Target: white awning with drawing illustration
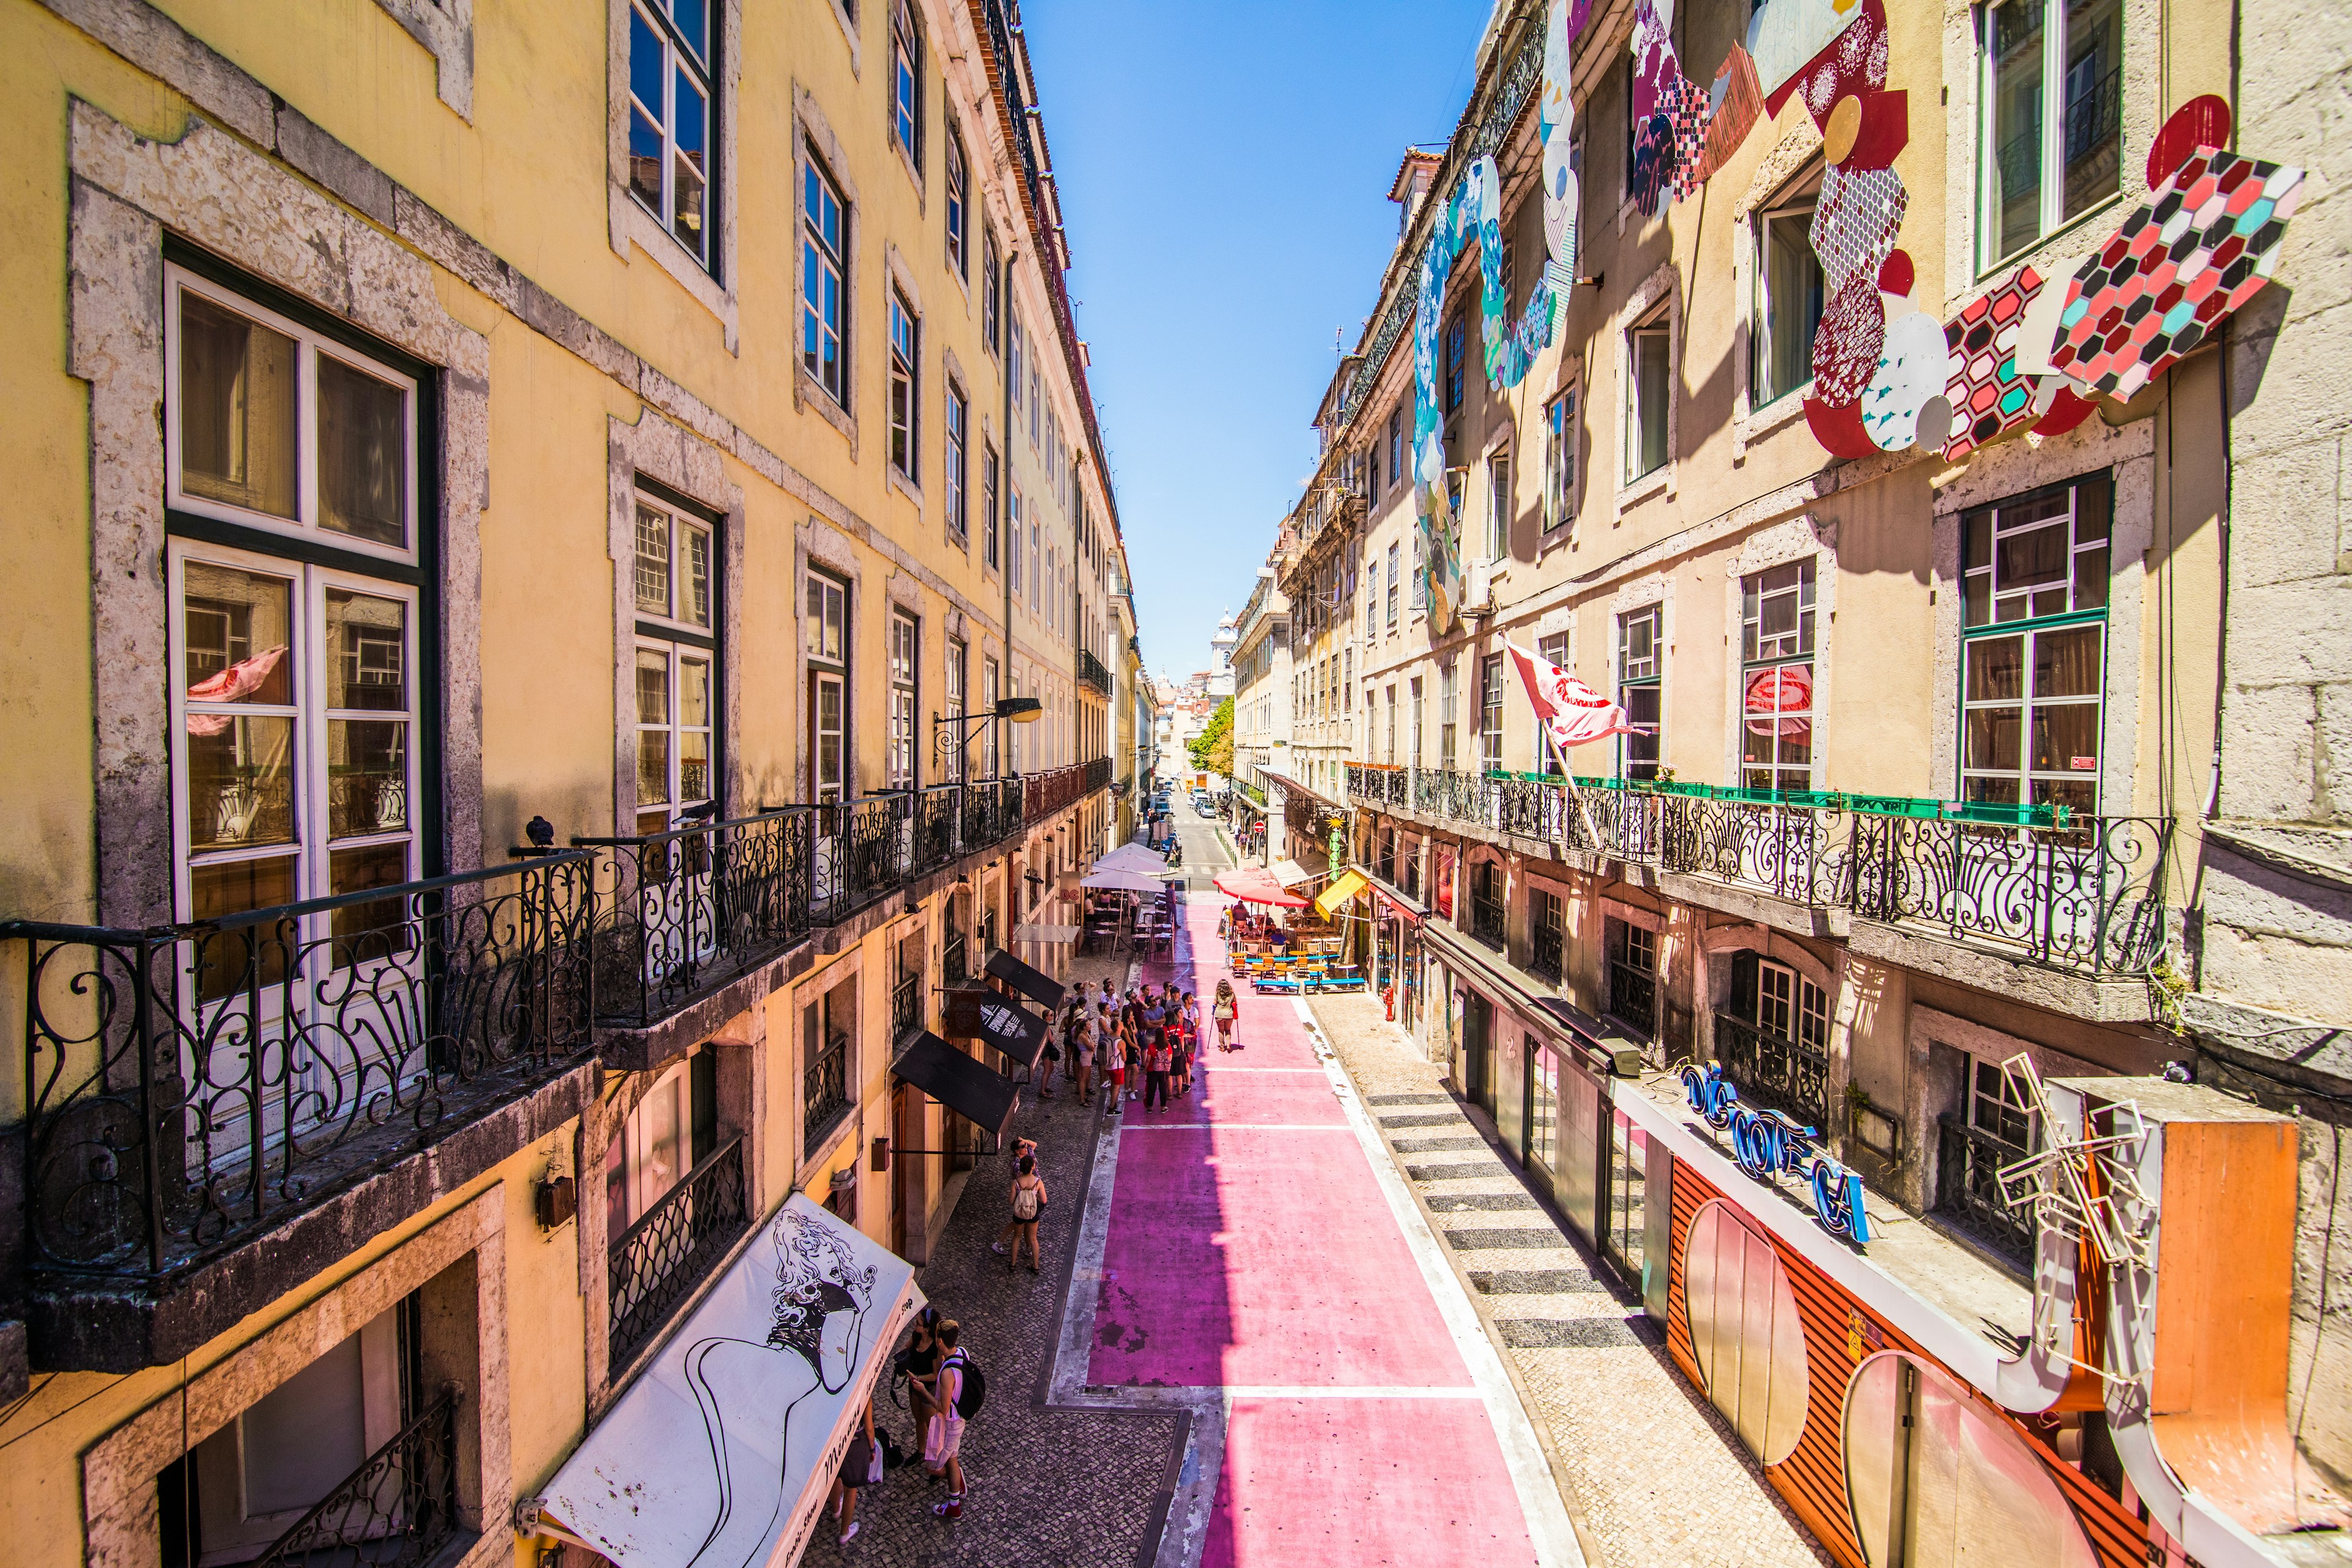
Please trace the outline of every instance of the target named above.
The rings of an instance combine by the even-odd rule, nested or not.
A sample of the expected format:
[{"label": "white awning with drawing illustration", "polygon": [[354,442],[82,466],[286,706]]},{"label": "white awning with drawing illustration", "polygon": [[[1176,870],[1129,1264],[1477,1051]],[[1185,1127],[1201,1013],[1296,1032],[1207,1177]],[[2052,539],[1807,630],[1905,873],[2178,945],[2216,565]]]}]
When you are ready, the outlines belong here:
[{"label": "white awning with drawing illustration", "polygon": [[797,1192],[769,1220],[555,1476],[539,1503],[539,1527],[598,1552],[621,1568],[782,1568],[797,1561],[815,1526],[842,1453],[904,1324],[923,1301],[908,1264]]}]

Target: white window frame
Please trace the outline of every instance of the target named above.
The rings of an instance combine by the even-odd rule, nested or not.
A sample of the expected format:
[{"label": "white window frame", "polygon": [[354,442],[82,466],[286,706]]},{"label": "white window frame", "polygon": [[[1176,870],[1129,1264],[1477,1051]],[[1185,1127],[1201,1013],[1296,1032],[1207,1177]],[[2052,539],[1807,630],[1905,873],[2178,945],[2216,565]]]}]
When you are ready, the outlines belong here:
[{"label": "white window frame", "polygon": [[[1673,466],[1674,336],[1670,312],[1662,305],[1627,327],[1624,335],[1625,366],[1623,408],[1624,432],[1622,484],[1630,489]],[[1665,362],[1661,406],[1653,409],[1643,404],[1640,389],[1642,351],[1645,340],[1657,339]],[[1647,438],[1647,421],[1654,416],[1660,426],[1662,452],[1658,461],[1638,468]]]},{"label": "white window frame", "polygon": [[894,606],[890,612],[887,631],[888,698],[886,761],[886,787],[912,790],[919,786],[917,742],[919,677],[920,628],[917,616],[903,608]]},{"label": "white window frame", "polygon": [[[1666,765],[1664,743],[1664,718],[1666,642],[1664,603],[1655,603],[1625,611],[1618,615],[1613,658],[1617,702],[1632,710],[1627,695],[1634,690],[1655,690],[1658,703],[1655,733],[1645,738],[1655,749],[1655,760],[1635,759],[1629,755],[1633,736],[1619,736],[1616,750],[1621,777],[1655,777],[1657,770]],[[1646,620],[1651,624],[1651,652],[1646,661],[1633,658],[1632,632],[1637,624]],[[1633,770],[1646,765],[1653,770],[1646,775]]]},{"label": "white window frame", "polygon": [[[1741,788],[1812,788],[1822,762],[1820,737],[1817,658],[1821,616],[1816,557],[1807,556],[1740,575],[1740,672],[1738,776]],[[1776,684],[1772,761],[1759,764],[1746,761],[1749,725],[1754,721],[1747,704],[1746,690],[1758,674],[1803,666],[1812,695],[1802,711],[1777,707],[1784,689]],[[1802,716],[1808,722],[1807,762],[1801,767],[1780,761],[1779,719]],[[1795,617],[1789,632],[1767,636],[1762,629],[1766,602],[1788,595],[1796,597]],[[1764,580],[1777,574],[1791,574],[1788,585],[1765,590]],[[1785,784],[1784,776],[1801,771],[1801,782]],[[1759,773],[1769,782],[1750,782]]]},{"label": "white window frame", "polygon": [[888,402],[886,408],[889,462],[911,484],[919,484],[921,319],[901,289],[891,289],[887,315],[888,342]]},{"label": "white window frame", "polygon": [[[1994,31],[2006,5],[1998,2],[1976,7],[1978,184],[1976,195],[1979,276],[1989,274],[2116,204],[2137,184],[2125,152],[2123,104],[2125,58],[2122,35],[2127,21],[2126,5],[2116,4],[2118,46],[2112,73],[2116,81],[2115,128],[2118,166],[2116,188],[2094,200],[2070,217],[2064,213],[2068,11],[2076,0],[2047,0],[2042,27],[2042,62],[2039,85],[2041,157],[2040,212],[2036,233],[2014,247],[2001,249],[2000,216],[1994,202],[2000,149],[1995,142],[1999,110],[1993,47]],[[2030,0],[2006,0],[2007,5],[2024,4]]]},{"label": "white window frame", "polygon": [[[662,50],[662,104],[647,105],[636,95],[635,79],[635,26],[631,26],[623,73],[631,111],[641,110],[656,121],[662,145],[659,210],[656,210],[631,177],[625,182],[630,195],[688,255],[715,274],[719,267],[714,238],[718,229],[720,99],[719,46],[727,19],[719,0],[687,0],[704,7],[706,37],[704,52],[698,57],[677,27],[672,15],[678,0],[632,0],[631,24],[642,17]],[[677,232],[676,179],[680,154],[677,140],[677,79],[681,70],[695,78],[705,101],[703,209],[697,239],[691,242]],[[634,135],[634,113],[625,135]]]},{"label": "white window frame", "polygon": [[[677,826],[681,811],[709,803],[716,795],[720,764],[717,716],[720,702],[720,669],[715,626],[719,589],[718,530],[709,521],[639,488],[634,494],[634,530],[644,528],[648,511],[658,516],[667,527],[668,585],[665,608],[652,609],[641,598],[637,556],[633,550],[631,605],[639,627],[635,644],[639,654],[656,653],[664,658],[666,675],[665,719],[656,722],[635,713],[633,734],[659,731],[667,736],[667,792],[663,802],[635,802],[635,833],[648,834]],[[706,567],[701,618],[697,618],[687,602],[689,581],[685,543],[697,537],[703,541]],[[705,667],[705,712],[700,724],[687,724],[683,716],[684,671],[690,663]],[[703,790],[690,793],[685,787],[685,740],[692,734],[702,737],[706,774]],[[646,821],[647,814],[660,809],[667,820],[658,828]],[[643,787],[642,768],[633,764],[631,776],[636,788]],[[630,690],[638,691],[635,664]],[[659,637],[658,630],[674,630],[677,637]]]},{"label": "white window frame", "polygon": [[[849,797],[854,764],[850,752],[850,657],[853,647],[849,586],[845,580],[813,568],[806,573],[803,593],[803,655],[808,669],[808,764],[811,805],[838,804]],[[829,649],[823,645],[824,610],[835,597],[838,599],[839,644]],[[828,687],[838,693],[839,726],[829,729],[824,725],[822,691]],[[829,777],[824,765],[824,742],[829,735],[835,742],[835,768]],[[819,599],[819,614],[808,614],[807,602],[813,595]],[[812,626],[818,641],[812,646]]]},{"label": "white window frame", "polygon": [[[845,411],[849,401],[849,367],[846,353],[849,333],[850,303],[847,262],[851,210],[839,184],[812,153],[804,157],[803,173],[802,276],[800,366],[805,376]],[[834,378],[828,382],[820,367],[809,364],[813,334],[819,352],[829,343],[833,353]],[[834,308],[829,319],[811,292],[825,282],[831,285]],[[823,208],[830,204],[834,233],[826,235]]]},{"label": "white window frame", "polygon": [[[1786,387],[1776,384],[1767,372],[1774,356],[1773,329],[1782,302],[1773,300],[1771,289],[1772,230],[1777,224],[1799,226],[1804,231],[1803,254],[1811,259],[1814,276],[1822,285],[1821,310],[1827,308],[1826,284],[1810,238],[1811,221],[1818,205],[1822,168],[1816,163],[1753,215],[1753,291],[1748,379],[1751,411],[1759,413],[1789,398],[1810,395],[1813,381],[1811,365],[1811,346],[1822,310],[1796,330],[1801,338],[1805,374]],[[1794,320],[1802,321],[1802,306],[1799,303]]]},{"label": "white window frame", "polygon": [[970,235],[971,220],[969,167],[961,135],[951,122],[945,134],[944,216],[945,258],[950,270],[960,281],[968,280],[970,270]]},{"label": "white window frame", "polygon": [[952,542],[960,548],[968,547],[967,490],[968,481],[970,404],[961,386],[950,378],[947,383],[943,403],[943,500],[946,527]]},{"label": "white window frame", "polygon": [[[166,264],[165,418],[166,502],[170,509],[314,542],[351,552],[413,565],[417,562],[419,463],[417,428],[418,384],[415,379],[177,265]],[[183,488],[182,385],[182,297],[191,293],[294,341],[297,348],[295,517],[289,519],[190,493]],[[406,478],[403,500],[404,547],[393,547],[322,526],[319,483],[318,359],[322,354],[403,392],[403,461]]]},{"label": "white window frame", "polygon": [[1544,530],[1547,534],[1573,527],[1576,518],[1577,460],[1580,428],[1578,411],[1580,385],[1572,380],[1544,405],[1546,464],[1544,492]]}]

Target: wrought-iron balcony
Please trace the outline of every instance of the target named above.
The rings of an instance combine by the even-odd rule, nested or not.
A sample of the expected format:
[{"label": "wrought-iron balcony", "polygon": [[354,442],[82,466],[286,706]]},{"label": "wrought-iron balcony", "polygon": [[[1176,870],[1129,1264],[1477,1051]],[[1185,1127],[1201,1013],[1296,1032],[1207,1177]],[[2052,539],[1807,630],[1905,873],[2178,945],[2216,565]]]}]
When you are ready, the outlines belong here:
[{"label": "wrought-iron balcony", "polygon": [[1475,885],[1469,899],[1470,931],[1475,939],[1498,951],[1504,950],[1506,942],[1504,902],[1498,893]]},{"label": "wrought-iron balcony", "polygon": [[1077,654],[1077,678],[1079,681],[1107,698],[1111,695],[1113,688],[1110,671],[1096,654],[1081,647]]},{"label": "wrought-iron balcony", "polygon": [[[1573,793],[1560,778],[1423,769],[1412,774],[1410,810],[1424,817],[1541,841],[1573,851],[1717,880],[1794,901],[1990,945],[2029,961],[2099,976],[2144,973],[2164,943],[2171,826],[2167,818],[2082,816],[2050,807],[1976,805],[1818,793],[1747,791],[1700,785],[1580,779]],[[1352,763],[1349,792],[1360,804],[1398,809],[1398,773]]]},{"label": "wrought-iron balcony", "polygon": [[[173,1358],[278,1294],[288,1283],[268,1261],[225,1266],[222,1260],[579,1066],[593,1046],[593,858],[572,850],[508,867],[320,899],[227,918],[133,931],[19,921],[0,927],[10,948],[5,1005],[22,1024],[22,1208],[14,1220],[39,1362],[120,1372]],[[167,1323],[157,1321],[158,1300],[186,1298]]]},{"label": "wrought-iron balcony", "polygon": [[847,1072],[849,1037],[845,1033],[830,1036],[815,1058],[803,1064],[803,1148],[814,1150],[853,1108]]},{"label": "wrought-iron balcony", "polygon": [[608,1261],[610,1322],[607,1364],[616,1373],[629,1364],[730,1250],[751,1220],[746,1199],[742,1141],[739,1136],[723,1144],[654,1204],[611,1245]]},{"label": "wrought-iron balcony", "polygon": [[458,1384],[447,1382],[416,1415],[261,1554],[252,1568],[426,1568],[464,1529],[458,1475],[460,1437],[457,1416],[464,1392]]},{"label": "wrought-iron balcony", "polygon": [[2021,1273],[2030,1268],[2036,1237],[2032,1213],[2020,1213],[2008,1203],[1997,1174],[2003,1165],[2027,1157],[2028,1152],[1946,1113],[1938,1118],[1938,1158],[1935,1213]]},{"label": "wrought-iron balcony", "polygon": [[899,977],[893,985],[890,1000],[891,1037],[894,1042],[903,1042],[908,1036],[923,1026],[923,984],[920,973],[911,973]]},{"label": "wrought-iron balcony", "polygon": [[1829,1116],[1828,1087],[1830,1062],[1826,1050],[1775,1035],[1751,1021],[1720,1010],[1714,1016],[1715,1054],[1726,1076],[1738,1090],[1742,1099],[1781,1112],[1827,1136],[1832,1130]]},{"label": "wrought-iron balcony", "polygon": [[1613,959],[1608,963],[1609,982],[1609,1012],[1647,1038],[1655,1038],[1658,1034],[1656,1010],[1656,975]]}]

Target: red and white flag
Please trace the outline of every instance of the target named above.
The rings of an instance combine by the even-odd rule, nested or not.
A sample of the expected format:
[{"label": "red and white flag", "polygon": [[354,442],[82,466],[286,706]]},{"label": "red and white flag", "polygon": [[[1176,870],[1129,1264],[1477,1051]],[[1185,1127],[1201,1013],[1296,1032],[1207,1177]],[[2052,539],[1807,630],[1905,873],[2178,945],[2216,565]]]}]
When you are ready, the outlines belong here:
[{"label": "red and white flag", "polygon": [[1650,727],[1633,724],[1624,708],[1609,700],[1577,678],[1543,658],[1506,643],[1538,717],[1554,746],[1564,749],[1601,740],[1612,734],[1651,733]]}]

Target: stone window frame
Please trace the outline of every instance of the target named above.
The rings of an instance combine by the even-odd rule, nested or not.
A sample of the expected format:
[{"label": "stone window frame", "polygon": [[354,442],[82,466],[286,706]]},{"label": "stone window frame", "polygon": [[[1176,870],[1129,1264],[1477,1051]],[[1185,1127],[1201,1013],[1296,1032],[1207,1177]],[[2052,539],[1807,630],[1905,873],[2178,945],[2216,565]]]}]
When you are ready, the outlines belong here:
[{"label": "stone window frame", "polygon": [[[845,677],[843,800],[854,800],[859,795],[857,679],[865,662],[855,655],[856,639],[866,606],[866,574],[861,555],[851,537],[820,515],[812,513],[794,529],[793,568],[795,626],[802,620],[806,582],[812,572],[834,577],[844,586],[847,646],[841,669]],[[799,711],[793,742],[794,778],[803,788],[803,800],[814,800],[814,757],[811,748],[811,722],[805,705],[812,671],[804,632],[796,630],[793,637],[792,664],[795,709]]]},{"label": "stone window frame", "polygon": [[1732,272],[1735,307],[1732,361],[1734,397],[1731,428],[1731,462],[1743,463],[1748,447],[1767,435],[1802,419],[1804,401],[1811,395],[1811,380],[1773,399],[1760,413],[1755,406],[1753,364],[1757,273],[1756,216],[1801,176],[1821,151],[1823,137],[1810,116],[1801,116],[1758,163],[1747,190],[1734,206],[1731,222]]},{"label": "stone window frame", "polygon": [[94,1443],[81,1457],[81,1498],[89,1568],[147,1568],[162,1560],[161,1521],[153,1501],[156,1476],[361,1328],[470,1256],[475,1266],[473,1345],[473,1376],[460,1378],[460,1491],[470,1478],[476,1500],[463,1523],[480,1533],[452,1568],[486,1568],[511,1556],[512,1474],[505,1226],[509,1197],[505,1183],[493,1180],[485,1190],[158,1398]]},{"label": "stone window frame", "polygon": [[430,263],[205,118],[193,114],[177,142],[150,141],[85,101],[73,101],[69,131],[70,202],[68,239],[69,373],[89,385],[99,918],[108,925],[136,928],[172,921],[173,827],[166,666],[169,606],[165,577],[164,333],[163,249],[166,231],[268,285],[435,368],[437,406],[418,409],[438,425],[438,517],[418,521],[438,530],[439,705],[441,826],[436,853],[445,872],[470,871],[484,864],[479,713],[480,523],[488,489],[488,340],[442,308]]},{"label": "stone window frame", "polygon": [[[883,379],[886,399],[884,428],[884,469],[889,486],[912,500],[919,519],[925,509],[923,483],[919,477],[927,410],[923,407],[929,378],[923,361],[929,346],[929,315],[915,272],[894,243],[885,242],[884,308],[877,314],[883,334],[877,357],[884,368]],[[889,309],[895,292],[913,319],[915,356],[910,368],[913,378],[909,452],[918,471],[913,476],[899,468],[888,455],[887,382],[894,346],[890,341]]]},{"label": "stone window frame", "polygon": [[1777,566],[1809,560],[1814,563],[1815,631],[1812,661],[1811,754],[1809,788],[1822,789],[1828,744],[1832,658],[1837,579],[1838,523],[1804,513],[1750,533],[1725,566],[1726,639],[1724,780],[1734,783],[1743,777],[1744,678],[1742,595],[1743,579]]},{"label": "stone window frame", "polygon": [[2102,816],[2139,815],[2137,793],[2145,622],[2148,608],[2148,566],[2158,480],[2154,419],[2145,417],[2117,428],[2095,417],[2065,435],[2045,441],[2003,441],[1973,452],[1966,468],[1952,474],[1932,500],[1930,573],[1934,696],[1930,731],[1930,779],[1958,798],[1959,787],[1961,618],[1960,517],[1965,510],[2109,468],[2114,489],[2097,795]]},{"label": "stone window frame", "polygon": [[732,481],[719,450],[646,405],[634,424],[608,416],[608,553],[613,563],[614,834],[625,837],[635,832],[635,659],[639,640],[633,577],[635,498],[644,480],[671,493],[712,521],[719,584],[710,635],[716,643],[714,670],[719,689],[713,727],[716,773],[711,788],[719,821],[740,814],[745,805],[734,777],[740,745],[741,619],[746,507],[742,489]]},{"label": "stone window frame", "polygon": [[667,273],[721,323],[726,352],[737,354],[740,344],[738,155],[742,104],[740,83],[742,0],[715,0],[717,62],[713,75],[716,170],[709,195],[718,210],[709,266],[694,258],[633,195],[628,179],[630,0],[607,0],[608,240],[614,252],[627,262],[633,247]]},{"label": "stone window frame", "polygon": [[[795,412],[814,411],[846,440],[853,465],[860,453],[857,406],[858,378],[863,357],[855,348],[862,226],[858,192],[850,173],[847,153],[814,96],[796,79],[793,85],[793,304],[795,346],[793,351],[793,400]],[[807,168],[811,161],[841,198],[843,228],[841,339],[843,396],[837,401],[807,369],[797,346],[800,316],[806,283],[803,238],[807,219],[805,191]]]},{"label": "stone window frame", "polygon": [[[1678,265],[1671,260],[1660,264],[1629,295],[1615,316],[1612,333],[1618,394],[1614,414],[1613,521],[1619,521],[1637,502],[1662,492],[1669,500],[1676,497],[1679,448],[1679,412],[1682,400],[1675,387],[1684,338],[1682,295]],[[1625,479],[1630,438],[1627,416],[1633,387],[1632,335],[1635,328],[1654,324],[1648,320],[1661,309],[1667,335],[1668,383],[1666,417],[1666,458],[1660,466],[1630,481]]]},{"label": "stone window frame", "polygon": [[376,4],[433,57],[436,64],[436,92],[440,100],[470,124],[473,118],[473,0],[376,0]]},{"label": "stone window frame", "polygon": [[[968,558],[972,554],[971,543],[975,465],[973,460],[975,427],[981,424],[979,403],[971,391],[972,384],[952,346],[941,345],[940,405],[939,425],[940,441],[940,492],[942,498],[943,538]],[[961,496],[961,520],[949,515],[949,494],[947,451],[950,431],[946,413],[950,395],[961,397],[963,405]]]},{"label": "stone window frame", "polygon": [[[1678,631],[1673,577],[1662,570],[1625,582],[1609,600],[1605,639],[1606,683],[1601,689],[1612,701],[1620,700],[1619,626],[1622,617],[1657,605],[1660,612],[1659,734],[1661,742],[1659,766],[1672,766],[1667,747],[1676,733],[1675,712],[1675,647]],[[1616,751],[1611,752],[1613,772]]]}]

